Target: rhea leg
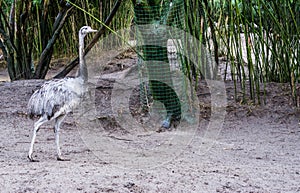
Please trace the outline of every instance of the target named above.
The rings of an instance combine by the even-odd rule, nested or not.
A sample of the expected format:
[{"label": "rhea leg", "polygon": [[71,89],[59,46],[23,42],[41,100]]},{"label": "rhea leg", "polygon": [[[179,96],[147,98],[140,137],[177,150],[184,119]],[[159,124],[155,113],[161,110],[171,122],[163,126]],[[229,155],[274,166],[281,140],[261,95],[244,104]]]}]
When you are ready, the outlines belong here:
[{"label": "rhea leg", "polygon": [[59,142],[59,138],[60,126],[64,119],[65,119],[66,115],[60,115],[62,116],[57,116],[59,117],[55,118],[55,140],[57,148],[57,160],[62,161],[68,161],[71,159],[65,159],[61,157],[61,152]]},{"label": "rhea leg", "polygon": [[42,124],[46,123],[48,120],[47,116],[43,116],[36,122],[35,122],[34,126],[32,139],[28,155],[29,160],[33,162],[36,161],[38,160],[34,160],[32,156],[33,152],[33,149],[37,133],[37,132]]}]

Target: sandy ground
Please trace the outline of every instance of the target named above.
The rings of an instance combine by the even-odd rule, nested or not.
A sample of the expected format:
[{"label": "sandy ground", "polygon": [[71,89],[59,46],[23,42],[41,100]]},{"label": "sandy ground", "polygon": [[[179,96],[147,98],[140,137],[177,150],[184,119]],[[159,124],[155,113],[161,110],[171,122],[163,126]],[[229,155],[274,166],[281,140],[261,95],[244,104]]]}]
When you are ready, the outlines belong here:
[{"label": "sandy ground", "polygon": [[43,126],[38,133],[34,155],[40,162],[29,162],[27,155],[32,134],[33,121],[26,116],[26,105],[33,91],[37,89],[44,82],[37,80],[5,82],[0,83],[1,102],[0,117],[0,192],[300,192],[300,143],[299,112],[292,104],[288,89],[288,85],[271,83],[267,85],[267,99],[265,105],[257,106],[252,104],[244,105],[235,102],[233,98],[234,92],[232,82],[226,82],[227,105],[224,123],[219,127],[213,128],[209,131],[216,134],[209,137],[205,132],[211,122],[211,106],[203,83],[198,94],[200,103],[199,122],[192,132],[178,129],[159,133],[148,130],[141,130],[135,135],[135,129],[127,128],[123,130],[110,114],[110,86],[99,86],[96,90],[97,111],[101,112],[97,123],[101,124],[101,129],[92,132],[90,136],[75,115],[70,115],[62,125],[61,138],[61,146],[63,155],[72,160],[65,162],[56,161],[56,153],[52,123]]}]

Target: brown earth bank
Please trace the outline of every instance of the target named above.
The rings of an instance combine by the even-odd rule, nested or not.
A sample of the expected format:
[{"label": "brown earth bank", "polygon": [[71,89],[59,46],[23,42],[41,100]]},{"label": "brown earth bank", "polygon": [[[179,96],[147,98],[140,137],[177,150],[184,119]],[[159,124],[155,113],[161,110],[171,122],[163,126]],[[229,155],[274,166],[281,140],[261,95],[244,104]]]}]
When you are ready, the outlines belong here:
[{"label": "brown earth bank", "polygon": [[[265,104],[259,106],[251,103],[242,104],[234,100],[234,87],[232,81],[225,82],[227,104],[224,115],[224,119],[219,125],[213,126],[211,100],[206,82],[200,82],[200,88],[197,94],[199,98],[199,118],[195,127],[189,130],[182,127],[159,133],[154,129],[125,128],[113,112],[111,98],[112,81],[108,79],[100,79],[96,85],[94,102],[96,113],[95,118],[85,117],[80,117],[75,113],[71,114],[62,125],[61,138],[61,146],[63,155],[72,160],[65,162],[56,161],[56,154],[53,129],[53,123],[45,124],[38,133],[33,156],[41,162],[30,162],[27,158],[34,121],[26,117],[26,105],[33,91],[39,88],[44,80],[26,80],[0,83],[0,122],[0,182],[1,192],[300,192],[300,143],[299,110],[293,106],[289,91],[289,85],[285,84],[270,83],[266,85]],[[119,71],[127,64],[117,65],[113,62],[105,67],[108,73]],[[80,122],[93,123],[96,119],[100,129],[90,130]],[[242,99],[241,94],[238,90],[238,100]],[[126,58],[126,62],[135,63]]]}]

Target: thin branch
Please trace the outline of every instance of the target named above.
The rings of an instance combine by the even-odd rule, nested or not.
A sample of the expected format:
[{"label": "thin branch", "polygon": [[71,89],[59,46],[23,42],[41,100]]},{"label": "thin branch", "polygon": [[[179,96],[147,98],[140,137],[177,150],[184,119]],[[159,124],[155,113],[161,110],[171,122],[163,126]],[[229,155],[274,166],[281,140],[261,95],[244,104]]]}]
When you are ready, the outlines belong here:
[{"label": "thin branch", "polygon": [[8,28],[9,26],[9,31],[10,39],[13,40],[15,31],[15,10],[16,4],[15,0],[12,3],[12,5],[10,11],[9,19],[9,23]]},{"label": "thin branch", "polygon": [[211,16],[212,11],[211,8],[208,3],[208,0],[203,0],[207,10],[208,14],[208,20],[211,30],[212,36],[214,47],[214,58],[217,66],[219,66],[218,54],[218,50],[219,50],[216,36],[215,32],[215,28],[214,23]]},{"label": "thin branch", "polygon": [[[9,24],[6,18],[6,16],[3,12],[3,9],[0,9],[0,16],[2,16],[5,24],[9,29]],[[0,24],[1,29],[2,27],[3,29],[4,31],[4,26],[2,22]]]},{"label": "thin branch", "polygon": [[4,44],[10,48],[10,50],[15,50],[16,52],[16,48],[12,41],[10,40],[9,35],[8,36],[2,28],[0,28],[0,33],[2,36],[2,37]]}]

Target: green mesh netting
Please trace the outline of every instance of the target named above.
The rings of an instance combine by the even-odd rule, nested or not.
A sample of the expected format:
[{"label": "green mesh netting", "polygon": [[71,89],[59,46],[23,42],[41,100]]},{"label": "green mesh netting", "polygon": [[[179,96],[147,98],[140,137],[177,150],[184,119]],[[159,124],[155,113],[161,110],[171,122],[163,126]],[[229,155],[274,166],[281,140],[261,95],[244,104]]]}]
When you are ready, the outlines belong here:
[{"label": "green mesh netting", "polygon": [[182,70],[182,66],[179,61],[178,56],[180,56],[179,50],[184,34],[183,35],[184,21],[184,0],[178,0],[173,1],[167,0],[162,0],[160,1],[142,1],[136,4],[134,8],[136,29],[137,49],[139,53],[138,64],[139,67],[141,100],[142,104],[149,108],[149,101],[153,100],[152,108],[161,113],[164,119],[162,127],[170,127],[170,123],[176,121],[180,121],[184,112],[186,112],[189,108],[187,93],[187,87],[186,80],[183,76]]}]

